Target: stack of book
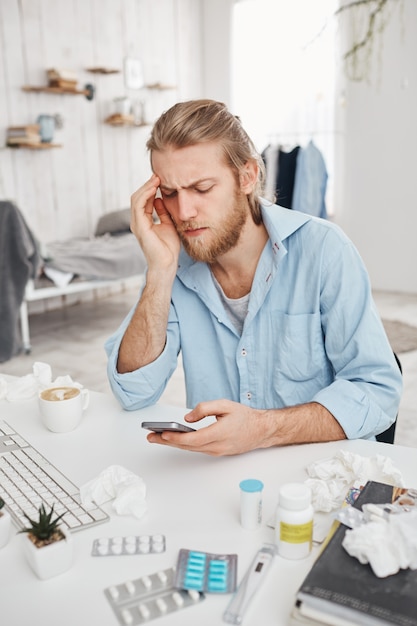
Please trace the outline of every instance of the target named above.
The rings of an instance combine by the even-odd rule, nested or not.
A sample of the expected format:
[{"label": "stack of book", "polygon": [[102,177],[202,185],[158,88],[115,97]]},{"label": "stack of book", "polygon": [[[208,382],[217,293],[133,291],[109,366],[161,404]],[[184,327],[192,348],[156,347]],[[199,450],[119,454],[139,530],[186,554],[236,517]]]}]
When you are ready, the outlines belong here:
[{"label": "stack of book", "polygon": [[52,68],[47,70],[48,83],[50,87],[57,87],[64,90],[69,91],[76,91],[77,87],[77,78],[76,73],[70,70]]},{"label": "stack of book", "polygon": [[41,144],[40,127],[38,124],[30,124],[23,126],[16,126],[8,127],[6,133],[6,145],[10,146],[29,145]]},{"label": "stack of book", "polygon": [[[298,591],[290,623],[295,626],[299,624],[312,625],[326,624],[333,626],[417,626],[417,570],[405,569],[385,578],[378,578],[368,564],[361,564],[356,558],[349,555],[342,545],[346,529],[341,523],[331,536]],[[359,510],[365,503],[386,504],[395,502],[398,493],[406,490],[369,480],[364,487],[354,505]]]}]

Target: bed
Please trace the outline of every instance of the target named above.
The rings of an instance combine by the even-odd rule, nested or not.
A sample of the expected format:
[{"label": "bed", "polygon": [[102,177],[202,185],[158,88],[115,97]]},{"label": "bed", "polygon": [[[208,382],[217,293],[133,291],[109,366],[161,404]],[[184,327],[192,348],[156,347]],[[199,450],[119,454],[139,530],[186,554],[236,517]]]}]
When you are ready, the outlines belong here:
[{"label": "bed", "polygon": [[72,239],[47,243],[39,242],[28,227],[19,209],[11,202],[0,202],[0,363],[23,351],[27,353],[31,351],[29,317],[29,302],[90,292],[109,287],[123,286],[132,281],[143,281],[146,268],[145,258],[134,235],[130,231],[130,209],[124,209],[105,214],[98,221],[93,237]]}]

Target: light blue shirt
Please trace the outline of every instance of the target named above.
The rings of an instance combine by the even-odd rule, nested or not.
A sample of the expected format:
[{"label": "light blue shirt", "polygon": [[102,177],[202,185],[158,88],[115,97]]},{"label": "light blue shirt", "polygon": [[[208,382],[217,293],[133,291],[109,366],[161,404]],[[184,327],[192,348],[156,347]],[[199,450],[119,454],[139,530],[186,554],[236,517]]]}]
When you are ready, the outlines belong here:
[{"label": "light blue shirt", "polygon": [[130,373],[119,374],[116,369],[119,345],[132,314],[132,310],[117,331],[106,343],[109,379],[113,392],[125,409],[139,409],[157,402],[177,365],[177,356],[181,350],[186,384],[187,406],[193,408],[199,401],[226,398],[256,408],[279,408],[314,401],[326,407],[340,423],[348,438],[370,438],[389,427],[396,417],[402,386],[402,378],[372,298],[368,276],[357,250],[339,228],[328,221],[273,205],[262,207],[264,224],[270,236],[260,258],[251,290],[248,313],[240,336],[224,309],[207,265],[193,260],[182,250],[173,287],[165,348],[154,362]]}]

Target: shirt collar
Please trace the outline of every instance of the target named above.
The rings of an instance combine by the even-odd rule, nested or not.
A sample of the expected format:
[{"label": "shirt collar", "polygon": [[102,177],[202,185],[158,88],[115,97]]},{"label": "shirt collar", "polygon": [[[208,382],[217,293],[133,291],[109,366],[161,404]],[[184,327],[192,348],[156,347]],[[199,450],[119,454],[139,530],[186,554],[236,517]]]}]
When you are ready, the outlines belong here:
[{"label": "shirt collar", "polygon": [[[311,216],[298,211],[294,211],[271,203],[261,198],[261,208],[263,221],[268,233],[272,249],[275,253],[279,251],[279,258],[287,252],[284,241],[297,230],[307,222],[311,220]],[[178,273],[179,278],[193,266],[207,265],[205,263],[197,262],[191,259],[182,247],[179,258]]]},{"label": "shirt collar", "polygon": [[276,242],[282,245],[284,241],[304,224],[311,219],[311,216],[300,212],[285,208],[262,199],[261,204],[262,215],[264,224],[268,232],[272,245]]}]

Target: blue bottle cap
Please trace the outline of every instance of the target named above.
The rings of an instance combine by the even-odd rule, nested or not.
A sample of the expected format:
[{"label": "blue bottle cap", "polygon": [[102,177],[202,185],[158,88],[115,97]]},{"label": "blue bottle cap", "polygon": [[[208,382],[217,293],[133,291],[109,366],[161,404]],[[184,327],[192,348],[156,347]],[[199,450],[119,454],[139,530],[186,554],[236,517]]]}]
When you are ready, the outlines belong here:
[{"label": "blue bottle cap", "polygon": [[248,479],[241,481],[239,485],[241,490],[247,492],[255,492],[262,491],[262,490],[264,486],[262,482],[262,481],[255,479]]}]

